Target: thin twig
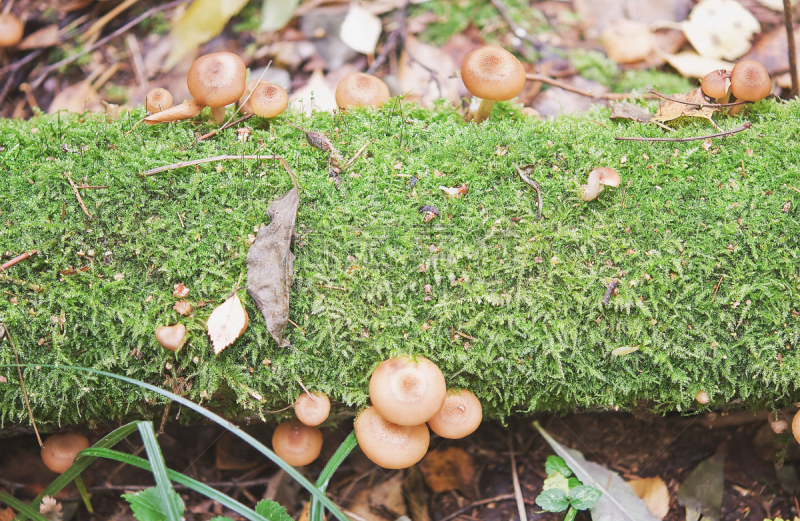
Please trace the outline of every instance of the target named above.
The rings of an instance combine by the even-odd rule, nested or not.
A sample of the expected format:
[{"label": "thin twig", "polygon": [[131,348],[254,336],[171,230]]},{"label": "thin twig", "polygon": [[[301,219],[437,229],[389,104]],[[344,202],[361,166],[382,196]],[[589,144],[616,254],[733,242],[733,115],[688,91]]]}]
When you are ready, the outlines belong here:
[{"label": "thin twig", "polygon": [[712,297],[712,303],[714,302],[715,298],[724,276],[721,276],[718,282],[715,286],[714,291],[714,293]]},{"label": "thin twig", "polygon": [[33,255],[37,253],[37,250],[31,250],[31,251],[21,254],[8,261],[0,266],[0,271],[3,271],[11,267],[17,263],[28,258]]},{"label": "thin twig", "polygon": [[741,126],[734,129],[710,135],[681,138],[659,138],[637,137],[615,137],[615,140],[630,141],[647,141],[670,142],[685,142],[709,139],[714,138],[723,137],[749,129],[753,125],[749,122],[747,122]]},{"label": "thin twig", "polygon": [[297,381],[303,389],[306,394],[311,398],[313,402],[317,402],[317,398],[311,393],[299,378],[297,378]]},{"label": "thin twig", "polygon": [[797,62],[795,44],[792,15],[791,0],[783,0],[784,14],[784,19],[787,33],[788,53],[790,72],[792,84],[792,88],[790,93],[790,97],[794,97],[798,95],[798,89],[799,85],[798,78]]},{"label": "thin twig", "polygon": [[369,141],[363,145],[354,155],[344,166],[341,170],[345,170],[350,166],[351,166],[356,159],[363,153],[365,149],[369,146],[370,142]]},{"label": "thin twig", "polygon": [[457,330],[455,330],[454,333],[464,338],[474,341],[478,341],[480,340],[476,338],[465,334]]},{"label": "thin twig", "polygon": [[605,306],[609,305],[611,296],[613,293],[616,287],[619,283],[619,280],[615,278],[609,284],[602,300],[601,303]]},{"label": "thin twig", "polygon": [[34,417],[30,406],[27,392],[24,385],[24,382],[18,355],[18,349],[6,324],[2,324],[2,328],[5,330],[5,334],[8,338],[12,345],[19,376],[21,388],[26,406],[29,413],[33,428],[37,437],[38,442],[41,448],[44,448],[42,440],[38,431]]},{"label": "thin twig", "polygon": [[178,211],[177,209],[176,212],[176,213],[179,218],[180,223],[182,228],[184,228],[184,222],[182,218],[182,217]]},{"label": "thin twig", "polygon": [[67,172],[64,172],[64,174],[68,180],[84,213],[91,219],[94,219],[89,213],[81,197],[77,187]]},{"label": "thin twig", "polygon": [[366,72],[368,74],[373,74],[387,58],[390,52],[396,47],[398,39],[401,38],[406,29],[407,13],[410,1],[406,1],[403,6],[399,8],[395,14],[395,22],[397,26],[387,37],[379,55],[375,58],[369,66]]},{"label": "thin twig", "polygon": [[[457,510],[443,518],[439,521],[450,521],[456,518],[462,514],[470,510],[486,504],[512,500],[516,498],[515,494],[505,494],[490,498],[478,500],[471,503]],[[531,505],[535,504],[532,500],[525,500],[525,503]]]},{"label": "thin twig", "polygon": [[194,141],[196,142],[202,141],[215,135],[220,132],[230,127],[247,120],[254,116],[254,114],[250,114],[242,117],[234,121],[228,122],[218,129],[215,129],[210,132],[199,137]]},{"label": "thin twig", "polygon": [[117,16],[137,2],[139,0],[125,0],[119,4],[92,24],[80,37],[80,41],[84,43],[94,39],[98,33],[102,31],[105,26]]},{"label": "thin twig", "polygon": [[540,186],[538,182],[530,178],[525,174],[521,168],[514,164],[514,166],[521,180],[531,187],[536,191],[538,200],[537,207],[537,220],[541,220],[543,217],[543,200],[541,191]]},{"label": "thin twig", "polygon": [[318,287],[334,290],[346,291],[346,288],[342,287],[325,285],[319,285]]},{"label": "thin twig", "polygon": [[800,189],[796,188],[798,187],[790,186],[791,189],[799,193],[800,193]]},{"label": "thin twig", "polygon": [[250,160],[280,160],[283,165],[284,161],[282,156],[270,155],[220,155],[188,161],[183,161],[151,169],[139,174],[141,177],[145,177],[180,168],[218,161],[247,159]]},{"label": "thin twig", "polygon": [[288,322],[295,326],[297,328],[304,334],[305,334],[305,330],[300,326],[296,323],[290,319],[287,318]]},{"label": "thin twig", "polygon": [[507,428],[508,437],[508,441],[511,463],[512,478],[514,493],[518,510],[520,521],[527,521],[526,511],[518,476],[513,446],[513,442],[511,429]]},{"label": "thin twig", "polygon": [[533,73],[526,73],[526,79],[534,81],[538,81],[544,83],[575,93],[591,98],[613,100],[617,100],[634,98],[649,99],[655,99],[655,97],[647,94],[619,93],[594,93],[591,91],[579,88],[569,84],[544,75]]},{"label": "thin twig", "polygon": [[133,27],[145,20],[151,18],[153,14],[166,10],[186,2],[186,0],[176,0],[163,5],[150,8],[142,14],[105,37],[97,41],[83,50],[60,61],[45,67],[36,79],[30,83],[32,88],[36,88],[53,72],[70,63],[71,63],[101,47],[116,37],[126,33]]},{"label": "thin twig", "polygon": [[648,89],[648,92],[659,98],[665,99],[677,103],[703,108],[721,108],[742,105],[748,102],[745,101],[740,101],[729,103],[720,104],[700,102],[696,102],[685,100],[662,94],[652,89]]},{"label": "thin twig", "polygon": [[110,187],[109,185],[82,185],[84,184],[76,186],[79,189],[106,189]]}]

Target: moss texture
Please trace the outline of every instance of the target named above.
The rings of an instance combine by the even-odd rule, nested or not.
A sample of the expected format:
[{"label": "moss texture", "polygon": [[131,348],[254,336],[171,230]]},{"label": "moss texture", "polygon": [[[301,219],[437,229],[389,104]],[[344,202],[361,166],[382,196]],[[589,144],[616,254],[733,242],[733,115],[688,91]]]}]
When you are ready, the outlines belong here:
[{"label": "moss texture", "polygon": [[[367,403],[368,375],[382,359],[402,353],[420,354],[439,364],[449,385],[469,388],[482,400],[488,415],[580,408],[632,407],[644,400],[654,410],[692,410],[696,392],[706,390],[715,409],[737,400],[749,407],[784,406],[798,399],[800,318],[800,186],[797,103],[760,102],[744,116],[754,123],[751,130],[714,142],[656,143],[614,141],[617,135],[664,137],[661,128],[609,121],[600,109],[585,119],[566,118],[545,122],[521,118],[507,104],[485,125],[465,124],[453,110],[388,107],[291,121],[311,130],[326,132],[346,159],[369,141],[367,150],[343,176],[338,189],[328,176],[326,154],[308,146],[301,133],[279,120],[268,127],[252,119],[253,135],[243,144],[232,129],[198,144],[191,140],[211,127],[197,122],[131,129],[141,111],[109,124],[95,116],[42,116],[29,121],[0,121],[0,250],[5,260],[31,249],[39,252],[0,274],[0,318],[17,342],[21,362],[79,365],[116,372],[176,390],[233,415],[259,415],[292,402],[304,385],[328,393],[336,404],[356,407]],[[206,164],[142,178],[138,173],[165,164],[223,154],[251,154],[283,155],[298,177],[301,197],[291,309],[290,349],[277,348],[250,296],[239,293],[252,319],[247,333],[216,357],[204,329],[205,317],[245,278],[248,237],[266,218],[267,205],[292,187],[290,177],[273,161],[240,160]],[[157,400],[141,390],[86,374],[32,368],[23,371],[34,414],[42,424],[105,421],[152,412]],[[0,424],[28,423],[16,369],[0,369]],[[619,169],[623,183],[588,204],[577,197],[578,186],[597,165]],[[190,339],[177,355],[163,350],[153,337],[157,325],[186,323]],[[518,179],[512,164],[534,164],[542,192],[544,220],[536,220],[536,193]],[[173,285],[185,283],[195,310],[192,318],[174,312]],[[85,217],[64,173],[77,183],[108,187],[80,190],[92,219]],[[691,121],[669,136],[712,134],[712,127]],[[416,209],[423,204],[439,206],[441,217],[424,224]],[[469,185],[464,198],[446,199],[439,186]],[[0,341],[0,364],[15,362],[9,341]],[[621,282],[607,307],[600,302],[614,277]],[[613,357],[613,349],[635,346],[638,351]],[[733,118],[719,123],[731,129],[743,122]]]}]

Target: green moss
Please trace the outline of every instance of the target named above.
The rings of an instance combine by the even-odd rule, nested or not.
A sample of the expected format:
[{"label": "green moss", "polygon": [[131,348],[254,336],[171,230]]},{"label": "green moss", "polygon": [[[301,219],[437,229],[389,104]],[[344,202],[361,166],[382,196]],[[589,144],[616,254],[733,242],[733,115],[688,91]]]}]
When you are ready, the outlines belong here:
[{"label": "green moss", "polygon": [[[493,417],[519,411],[630,407],[642,400],[659,410],[688,409],[701,388],[717,407],[738,399],[748,406],[786,406],[798,399],[800,301],[798,131],[799,104],[761,102],[748,115],[754,128],[704,147],[702,142],[654,143],[614,141],[614,136],[664,136],[658,127],[565,118],[547,122],[516,118],[509,105],[485,125],[465,124],[455,112],[414,108],[352,111],[345,116],[317,115],[294,123],[326,133],[346,158],[371,143],[337,188],[329,181],[325,154],[308,146],[299,132],[278,120],[267,129],[251,119],[255,132],[243,145],[231,131],[192,146],[192,137],[211,128],[193,123],[138,128],[126,136],[141,111],[112,124],[86,116],[42,116],[29,121],[0,121],[0,252],[13,256],[34,248],[40,253],[10,268],[1,284],[0,317],[14,336],[22,362],[68,364],[110,370],[169,388],[183,384],[189,398],[221,407],[227,414],[257,414],[282,407],[301,392],[297,380],[349,407],[366,404],[369,372],[383,359],[401,353],[417,353],[440,364],[449,385],[472,389]],[[239,292],[252,318],[247,333],[216,357],[202,326],[206,317],[245,277],[248,233],[267,218],[266,206],[292,186],[288,175],[273,162],[236,160],[185,168],[142,179],[137,173],[160,165],[221,154],[254,154],[282,154],[299,177],[301,197],[295,283],[292,289],[290,349],[277,349],[249,295]],[[103,421],[151,412],[152,395],[88,374],[28,369],[24,372],[34,414],[41,423]],[[3,423],[28,422],[15,369],[0,369],[0,417]],[[587,204],[577,197],[577,188],[594,166],[615,166],[623,176],[623,184]],[[152,335],[156,326],[180,322],[189,327],[189,341],[178,354],[163,351]],[[536,220],[535,195],[516,175],[512,164],[535,164],[544,199],[544,220]],[[208,302],[187,319],[173,311],[173,286],[181,282],[191,289],[188,300]],[[63,173],[76,181],[109,188],[80,190],[92,220],[82,211]],[[423,204],[438,205],[441,217],[424,225],[416,209]],[[468,195],[446,200],[438,186],[469,185]],[[679,137],[707,133],[707,125],[687,125],[669,135]],[[619,292],[605,308],[600,301],[613,278],[620,278]],[[9,341],[0,342],[0,364],[15,361]],[[635,353],[612,358],[612,349],[639,345]],[[729,129],[742,122],[728,119],[719,123]],[[215,394],[237,401],[211,400]]]}]

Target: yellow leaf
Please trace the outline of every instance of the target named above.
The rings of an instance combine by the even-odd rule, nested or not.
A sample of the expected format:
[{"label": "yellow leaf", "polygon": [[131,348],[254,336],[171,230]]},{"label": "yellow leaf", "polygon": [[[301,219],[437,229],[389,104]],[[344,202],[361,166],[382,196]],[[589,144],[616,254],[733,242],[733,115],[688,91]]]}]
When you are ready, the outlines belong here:
[{"label": "yellow leaf", "polygon": [[649,511],[658,519],[664,519],[669,511],[669,491],[664,481],[659,477],[645,478],[629,481],[628,484],[634,491],[645,503]]},{"label": "yellow leaf", "polygon": [[215,354],[219,354],[224,348],[231,344],[247,329],[249,322],[249,317],[246,311],[237,295],[234,294],[212,312],[207,321],[207,330],[213,346]]},{"label": "yellow leaf", "polygon": [[184,15],[171,29],[172,41],[171,51],[166,60],[165,69],[169,70],[179,63],[188,55],[194,53],[199,46],[221,33],[228,21],[246,5],[247,0],[195,0],[189,7]]},{"label": "yellow leaf", "polygon": [[[665,99],[659,107],[657,113],[650,119],[664,123],[670,122],[685,117],[706,119],[713,124],[712,117],[715,111],[715,108],[705,107],[699,107]],[[695,103],[705,103],[701,89],[699,87],[685,94],[677,94],[672,97],[677,99]]]}]

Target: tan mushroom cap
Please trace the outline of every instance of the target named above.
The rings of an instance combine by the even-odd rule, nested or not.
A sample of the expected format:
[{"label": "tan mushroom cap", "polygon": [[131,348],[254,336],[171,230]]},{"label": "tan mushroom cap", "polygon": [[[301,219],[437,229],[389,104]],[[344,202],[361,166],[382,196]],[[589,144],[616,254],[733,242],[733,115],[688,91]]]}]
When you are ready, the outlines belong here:
[{"label": "tan mushroom cap", "polygon": [[211,107],[223,107],[238,100],[245,88],[246,70],[244,63],[240,57],[235,54],[227,52],[219,52],[202,56],[193,63],[187,75],[187,83],[189,91],[197,103]]},{"label": "tan mushroom cap", "polygon": [[462,81],[469,92],[475,96],[484,99],[498,101],[507,101],[518,95],[522,89],[526,80],[524,68],[517,58],[503,48],[496,46],[485,46],[470,53],[464,58],[461,69]]},{"label": "tan mushroom cap", "polygon": [[482,421],[482,406],[479,400],[468,390],[462,389],[456,392],[449,392],[440,411],[427,422],[429,426],[435,433],[444,438],[457,439],[463,438],[476,430]]},{"label": "tan mushroom cap", "polygon": [[172,351],[176,351],[181,348],[185,340],[186,334],[186,328],[184,324],[176,324],[172,326],[161,326],[156,329],[155,334],[157,341],[166,349]]},{"label": "tan mushroom cap", "polygon": [[292,466],[301,466],[309,464],[320,455],[323,438],[321,432],[315,427],[308,426],[296,420],[291,420],[278,425],[272,438],[273,451],[282,459]]},{"label": "tan mushroom cap", "polygon": [[148,92],[145,98],[145,108],[148,112],[155,113],[159,112],[172,107],[174,102],[172,94],[166,89],[158,87],[153,89]]},{"label": "tan mushroom cap", "polygon": [[72,464],[78,452],[89,447],[89,439],[82,435],[77,433],[63,433],[61,434],[54,434],[45,439],[41,452],[41,456],[44,463],[51,471],[60,474],[66,471]]},{"label": "tan mushroom cap", "polygon": [[359,72],[348,75],[341,80],[337,86],[335,94],[336,103],[338,107],[345,108],[353,106],[372,106],[379,107],[389,100],[390,96],[388,86],[380,79],[374,76]]},{"label": "tan mushroom cap", "polygon": [[310,426],[316,426],[322,423],[328,418],[330,411],[330,401],[327,395],[321,392],[315,392],[313,397],[306,393],[301,394],[295,402],[294,407],[298,420],[304,424]]},{"label": "tan mushroom cap", "polygon": [[289,99],[287,91],[282,87],[276,84],[267,82],[260,82],[254,88],[248,101],[253,113],[264,118],[271,118],[283,113],[288,106]]},{"label": "tan mushroom cap", "polygon": [[446,383],[438,366],[426,358],[417,357],[415,362],[411,357],[396,357],[384,361],[376,368],[371,377],[369,387],[370,398],[377,412],[389,421],[401,425],[410,426],[425,423],[438,413],[446,397]]},{"label": "tan mushroom cap", "polygon": [[619,186],[621,179],[619,174],[615,169],[607,167],[599,167],[590,172],[587,180],[587,184],[580,187],[580,196],[585,201],[589,201],[595,199],[600,192],[603,191],[604,186],[610,186],[615,187]]},{"label": "tan mushroom cap", "polygon": [[800,411],[794,415],[791,426],[792,432],[794,437],[799,444],[800,442]]},{"label": "tan mushroom cap", "polygon": [[733,94],[738,100],[749,101],[759,101],[769,95],[771,91],[771,81],[768,73],[766,69],[761,63],[751,60],[745,60],[736,64],[731,72],[731,90]]},{"label": "tan mushroom cap", "polygon": [[355,422],[355,434],[359,445],[366,456],[377,465],[389,469],[400,469],[409,467],[420,461],[426,454],[430,440],[430,436],[427,426],[423,424],[410,426],[402,426],[388,421],[379,414],[375,407],[368,407],[359,414]]},{"label": "tan mushroom cap", "polygon": [[731,72],[723,69],[721,70],[712,71],[702,78],[701,83],[701,87],[704,94],[711,98],[717,99],[726,97],[731,84]]},{"label": "tan mushroom cap", "polygon": [[7,47],[15,45],[22,39],[24,32],[24,27],[22,22],[14,15],[10,13],[0,13],[0,47]]}]

